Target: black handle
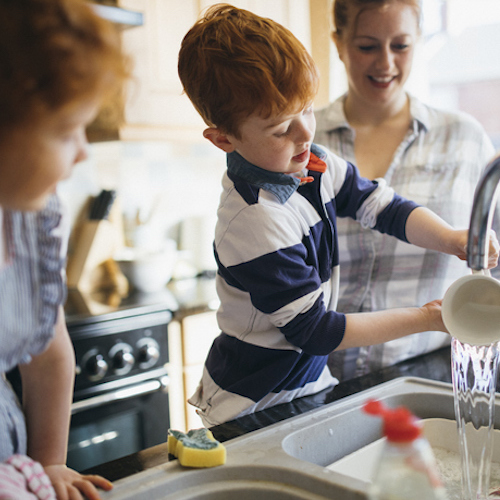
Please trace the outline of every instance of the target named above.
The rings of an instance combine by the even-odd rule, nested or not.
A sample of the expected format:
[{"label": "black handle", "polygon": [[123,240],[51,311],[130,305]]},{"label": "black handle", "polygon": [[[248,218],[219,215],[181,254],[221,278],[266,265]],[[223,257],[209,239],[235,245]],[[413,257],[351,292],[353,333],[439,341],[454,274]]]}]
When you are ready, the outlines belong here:
[{"label": "black handle", "polygon": [[99,194],[94,200],[91,206],[89,217],[90,220],[98,220],[107,219],[109,215],[112,206],[116,197],[116,190],[102,190]]}]

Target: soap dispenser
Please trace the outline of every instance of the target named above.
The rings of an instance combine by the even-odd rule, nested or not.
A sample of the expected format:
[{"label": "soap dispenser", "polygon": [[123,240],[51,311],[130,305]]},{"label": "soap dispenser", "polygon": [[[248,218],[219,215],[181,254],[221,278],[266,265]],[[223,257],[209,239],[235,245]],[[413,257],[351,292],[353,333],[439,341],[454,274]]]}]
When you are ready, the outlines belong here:
[{"label": "soap dispenser", "polygon": [[379,401],[371,400],[364,405],[364,412],[383,418],[383,432],[386,439],[381,455],[375,470],[373,480],[368,492],[368,499],[375,500],[443,500],[447,498],[444,486],[439,476],[434,455],[428,442],[422,434],[422,423],[407,409],[403,407],[392,409],[385,406]]}]

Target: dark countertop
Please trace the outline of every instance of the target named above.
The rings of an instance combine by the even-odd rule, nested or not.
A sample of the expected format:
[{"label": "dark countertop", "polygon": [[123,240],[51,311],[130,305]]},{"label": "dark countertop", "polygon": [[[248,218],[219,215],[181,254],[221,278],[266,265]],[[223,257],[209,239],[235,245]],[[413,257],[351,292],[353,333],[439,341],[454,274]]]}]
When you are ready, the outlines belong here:
[{"label": "dark countertop", "polygon": [[[224,442],[247,433],[334,402],[342,398],[359,392],[395,378],[413,376],[451,383],[451,369],[450,348],[444,348],[439,350],[360,377],[343,382],[333,388],[314,395],[301,398],[286,404],[279,405],[235,420],[212,428],[213,435],[219,441]],[[162,444],[96,467],[86,472],[99,474],[113,481],[155,466],[168,461],[167,444]]]}]

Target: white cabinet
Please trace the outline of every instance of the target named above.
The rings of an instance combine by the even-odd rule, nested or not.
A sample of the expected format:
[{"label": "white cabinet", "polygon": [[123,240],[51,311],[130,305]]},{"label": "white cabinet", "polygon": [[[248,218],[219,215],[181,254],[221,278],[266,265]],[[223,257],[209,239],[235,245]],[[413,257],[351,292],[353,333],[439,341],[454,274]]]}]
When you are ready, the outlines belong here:
[{"label": "white cabinet", "polygon": [[177,73],[177,57],[182,38],[197,18],[198,13],[197,2],[189,1],[149,0],[119,0],[119,6],[129,9],[142,12],[144,16],[144,26],[124,30],[122,36],[124,49],[134,60],[134,77],[128,86],[124,114],[124,124],[119,134],[122,139],[146,140],[159,139],[174,141],[202,141],[203,122],[183,92]]},{"label": "white cabinet", "polygon": [[171,367],[170,371],[174,377],[172,385],[172,391],[170,399],[171,427],[183,431],[195,428],[204,427],[193,406],[187,403],[187,399],[195,392],[202,375],[205,360],[213,341],[220,333],[216,319],[216,312],[211,311],[187,316],[179,321],[170,322],[169,333]]},{"label": "white cabinet", "polygon": [[[207,312],[185,317],[181,323],[182,343],[183,349],[184,383],[184,387],[186,399],[190,397],[195,391],[201,378],[206,357],[215,338],[219,335],[220,331],[217,322],[215,312]],[[203,425],[193,406],[186,403],[186,421],[187,429],[195,428]]]}]

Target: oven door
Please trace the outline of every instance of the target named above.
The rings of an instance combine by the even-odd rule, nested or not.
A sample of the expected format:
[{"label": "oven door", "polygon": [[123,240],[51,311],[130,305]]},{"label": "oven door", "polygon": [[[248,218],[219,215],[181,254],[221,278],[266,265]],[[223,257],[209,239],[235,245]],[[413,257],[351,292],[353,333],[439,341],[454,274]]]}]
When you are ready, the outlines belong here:
[{"label": "oven door", "polygon": [[72,406],[72,415],[68,446],[67,465],[80,472],[93,467],[167,441],[169,422],[168,385],[168,376],[166,372],[164,374],[130,385],[74,402]]}]

